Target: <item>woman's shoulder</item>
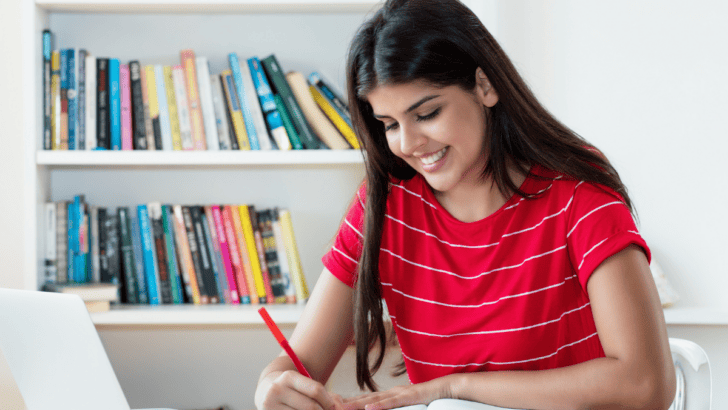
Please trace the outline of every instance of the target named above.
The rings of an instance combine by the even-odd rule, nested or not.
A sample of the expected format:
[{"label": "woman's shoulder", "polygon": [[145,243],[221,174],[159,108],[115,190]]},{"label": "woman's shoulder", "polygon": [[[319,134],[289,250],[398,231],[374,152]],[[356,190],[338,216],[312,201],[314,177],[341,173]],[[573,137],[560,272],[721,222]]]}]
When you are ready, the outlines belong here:
[{"label": "woman's shoulder", "polygon": [[602,198],[602,200],[611,198],[623,201],[622,195],[605,185],[595,182],[581,180],[565,173],[549,169],[539,165],[534,165],[529,173],[529,177],[533,181],[532,188],[526,193],[536,196],[541,193],[549,192],[553,196],[575,198]]}]

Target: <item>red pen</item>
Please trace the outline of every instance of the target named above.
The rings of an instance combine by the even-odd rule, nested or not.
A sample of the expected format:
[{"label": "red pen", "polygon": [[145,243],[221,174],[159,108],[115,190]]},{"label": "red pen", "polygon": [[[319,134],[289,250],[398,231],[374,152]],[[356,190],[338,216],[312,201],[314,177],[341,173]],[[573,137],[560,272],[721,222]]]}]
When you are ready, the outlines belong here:
[{"label": "red pen", "polygon": [[310,378],[312,378],[292,349],[278,327],[269,315],[267,311],[263,306],[258,311],[280,345],[286,352],[293,362],[296,367],[298,372]]}]

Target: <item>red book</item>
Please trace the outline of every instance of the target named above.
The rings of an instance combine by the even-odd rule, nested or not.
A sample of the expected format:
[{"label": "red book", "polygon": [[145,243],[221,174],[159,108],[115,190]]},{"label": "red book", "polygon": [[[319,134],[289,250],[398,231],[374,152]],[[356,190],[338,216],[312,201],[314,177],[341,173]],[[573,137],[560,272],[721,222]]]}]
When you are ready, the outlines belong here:
[{"label": "red book", "polygon": [[[241,261],[235,232],[233,227],[230,206],[224,206],[223,210],[218,212],[221,214],[222,227],[224,228],[224,237],[226,238],[229,251],[229,259],[230,259],[234,274],[234,278],[228,280],[237,283],[238,290],[242,303],[251,303],[250,291],[247,285],[244,272]],[[217,219],[213,210],[213,217]]]},{"label": "red book", "polygon": [[[217,235],[220,251],[222,257],[230,295],[231,303],[236,304],[241,303],[237,284],[235,278],[235,269],[231,260],[230,250],[223,224],[222,215],[218,205],[213,205],[211,211],[215,228]],[[242,303],[249,303],[249,296],[243,296]]]}]

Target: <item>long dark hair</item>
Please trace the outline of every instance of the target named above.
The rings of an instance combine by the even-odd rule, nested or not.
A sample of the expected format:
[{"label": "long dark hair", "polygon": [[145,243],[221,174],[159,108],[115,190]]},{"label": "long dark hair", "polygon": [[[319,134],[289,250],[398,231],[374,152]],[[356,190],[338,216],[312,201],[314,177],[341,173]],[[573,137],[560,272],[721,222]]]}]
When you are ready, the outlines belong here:
[{"label": "long dark hair", "polygon": [[[366,98],[367,94],[380,84],[401,84],[419,80],[441,87],[456,85],[467,91],[474,90],[476,69],[480,67],[499,96],[499,101],[487,113],[488,160],[481,176],[491,177],[504,195],[514,193],[527,197],[507,174],[510,166],[525,174],[536,164],[576,179],[605,185],[620,194],[628,208],[632,211],[632,204],[625,188],[616,171],[605,157],[590,144],[557,120],[539,103],[502,49],[472,11],[457,0],[389,0],[362,25],[352,41],[347,61],[347,84],[352,123],[365,153],[366,193],[363,248],[358,267],[358,277],[355,295],[355,329],[357,381],[360,388],[377,389],[372,377],[382,364],[387,343],[383,315],[382,294],[378,271],[381,234],[389,189],[390,178],[405,180],[413,177],[417,172],[389,150],[382,123],[373,117],[372,109]],[[379,353],[371,367],[368,359],[370,350],[379,345]],[[401,364],[397,373],[405,372]]]}]

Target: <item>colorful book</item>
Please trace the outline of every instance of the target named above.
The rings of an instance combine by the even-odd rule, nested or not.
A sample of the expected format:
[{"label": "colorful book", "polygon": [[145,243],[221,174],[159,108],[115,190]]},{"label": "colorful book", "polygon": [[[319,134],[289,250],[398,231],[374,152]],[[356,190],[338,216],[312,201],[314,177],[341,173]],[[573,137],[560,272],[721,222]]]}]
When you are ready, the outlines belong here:
[{"label": "colorful book", "polygon": [[182,150],[194,150],[194,142],[192,138],[192,134],[191,121],[185,81],[185,73],[183,68],[181,65],[177,65],[172,68],[174,89],[176,97],[181,145]]},{"label": "colorful book", "polygon": [[294,96],[283,71],[276,58],[273,54],[260,61],[274,89],[283,101],[287,111],[292,120],[301,143],[307,149],[317,149],[326,148],[321,142],[310,127],[299,105]]},{"label": "colorful book", "polygon": [[290,211],[281,208],[279,215],[283,237],[285,244],[289,267],[291,271],[296,293],[297,303],[305,303],[309,296],[309,293],[305,276],[303,270],[294,233],[292,223]]},{"label": "colorful book", "polygon": [[[242,272],[242,268],[240,264],[239,255],[230,255],[237,250],[231,248],[227,239],[228,235],[232,234],[232,228],[229,220],[224,224],[222,213],[218,204],[211,206],[211,212],[216,232],[224,269],[227,279],[230,303],[235,304],[241,303],[246,304],[250,304],[250,298]],[[238,280],[235,278],[239,276],[242,279],[240,291],[238,288]]]},{"label": "colorful book", "polygon": [[322,75],[317,72],[314,72],[309,75],[308,79],[311,85],[314,85],[326,98],[350,127],[352,126],[349,109],[344,99],[339,91],[334,87],[332,83],[324,79]]},{"label": "colorful book", "polygon": [[137,150],[144,150],[148,149],[146,132],[144,99],[142,86],[141,71],[141,67],[138,60],[133,60],[128,63],[129,68],[132,108],[133,108],[132,115],[133,122],[132,127],[132,132],[133,148]]},{"label": "colorful book", "polygon": [[204,232],[204,225],[201,211],[199,206],[189,206],[190,212],[193,223],[200,256],[200,263],[202,271],[202,280],[204,283],[205,292],[209,298],[209,303],[214,304],[219,303],[219,295],[212,265],[212,261],[209,244],[206,236]]},{"label": "colorful book", "polygon": [[77,88],[76,103],[77,107],[76,112],[76,142],[77,140],[76,146],[78,150],[86,150],[86,96],[87,92],[86,81],[86,57],[88,56],[88,52],[84,49],[77,50],[76,63],[76,76]]},{"label": "colorful book", "polygon": [[247,60],[251,74],[255,89],[256,89],[262,113],[271,135],[279,150],[290,150],[292,147],[277,106],[274,97],[273,93],[260,62],[257,57],[253,57]]},{"label": "colorful book", "polygon": [[223,90],[221,77],[218,75],[211,75],[210,77],[213,107],[216,125],[216,129],[218,133],[219,146],[221,150],[231,150],[230,132],[228,124],[225,94]]},{"label": "colorful book", "polygon": [[180,263],[186,298],[195,305],[201,304],[201,297],[194,268],[184,217],[183,207],[180,205],[173,205],[173,215],[175,231],[175,237],[178,248],[178,252]]},{"label": "colorful book", "polygon": [[91,278],[92,282],[100,282],[100,258],[99,235],[101,231],[99,223],[98,213],[99,207],[97,206],[91,206],[89,211],[90,227],[91,235],[92,239],[90,243],[90,260],[91,258],[90,268],[92,273]]},{"label": "colorful book", "polygon": [[60,149],[61,141],[61,93],[60,70],[60,51],[53,51],[51,57],[51,87],[50,91],[51,97],[51,149],[55,150]]},{"label": "colorful book", "polygon": [[198,242],[194,222],[192,218],[191,210],[189,206],[183,206],[182,209],[183,220],[187,235],[190,252],[192,265],[194,269],[196,279],[196,283],[199,290],[200,304],[210,304],[210,297],[206,288],[207,283],[205,279],[205,273],[203,272],[199,241]]},{"label": "colorful book", "polygon": [[202,110],[197,79],[195,55],[194,51],[190,49],[185,49],[180,52],[181,64],[185,71],[185,77],[187,88],[187,94],[191,120],[192,136],[194,143],[194,149],[199,150],[203,150],[207,149]]},{"label": "colorful book", "polygon": [[66,76],[67,92],[67,116],[68,138],[68,150],[75,150],[77,147],[76,135],[77,121],[77,84],[78,80],[77,57],[77,50],[70,48],[65,50],[66,54],[66,68],[67,72]]},{"label": "colorful book", "polygon": [[356,149],[360,149],[360,145],[357,139],[356,135],[351,127],[344,119],[336,109],[331,105],[329,101],[316,86],[310,84],[309,88],[312,96],[315,102],[334,125],[342,136],[343,136],[352,148]]},{"label": "colorful book", "polygon": [[296,303],[296,292],[288,262],[285,243],[280,222],[279,212],[277,208],[272,209],[273,219],[272,226],[276,243],[278,260],[285,291],[286,303]]},{"label": "colorful book", "polygon": [[120,90],[120,64],[118,59],[112,58],[109,61],[108,79],[109,81],[109,105],[110,127],[110,142],[112,150],[121,150],[121,113]]},{"label": "colorful book", "polygon": [[299,150],[304,148],[296,131],[292,121],[289,115],[281,97],[277,94],[274,94],[274,99],[284,127],[290,142],[292,149]]},{"label": "colorful book", "polygon": [[133,145],[132,110],[131,82],[129,66],[128,64],[120,64],[120,93],[121,115],[121,150],[133,150]]},{"label": "colorful book", "polygon": [[204,207],[200,207],[200,217],[203,232],[207,246],[216,287],[218,296],[218,303],[231,303],[229,296],[230,294],[227,282],[226,273],[224,270],[220,256],[219,244],[213,239],[212,232],[210,228],[210,218],[208,218],[208,210],[209,206]]},{"label": "colorful book", "polygon": [[145,276],[149,299],[149,303],[153,305],[157,305],[161,303],[162,298],[160,293],[156,254],[150,218],[146,204],[137,205],[137,211],[140,229],[140,233],[143,253]]},{"label": "colorful book", "polygon": [[68,139],[68,104],[69,74],[68,54],[66,49],[60,50],[60,90],[61,112],[60,118],[61,138],[61,142],[59,146],[61,150],[69,150]]},{"label": "colorful book", "polygon": [[[252,278],[252,274],[249,279],[243,265],[241,249],[245,249],[244,244],[239,242],[238,237],[243,235],[238,233],[233,223],[233,218],[232,205],[225,205],[220,209],[220,213],[225,234],[227,240],[230,258],[241,303],[246,303],[256,304],[259,302]],[[238,226],[239,224],[239,216],[238,218]]]},{"label": "colorful book", "polygon": [[240,69],[248,105],[256,132],[258,146],[260,150],[271,150],[273,147],[270,136],[268,132],[266,121],[257,94],[257,90],[253,80],[253,74],[250,65],[246,61],[240,64]]},{"label": "colorful book", "polygon": [[106,260],[108,264],[108,269],[110,278],[107,282],[119,285],[123,287],[121,272],[120,244],[119,239],[119,219],[115,213],[107,213],[102,229],[106,231],[107,238],[106,241]]},{"label": "colorful book", "polygon": [[172,150],[182,150],[182,146],[180,128],[180,124],[178,114],[178,104],[176,99],[173,76],[172,67],[168,65],[163,66],[163,73],[167,103],[172,145]]},{"label": "colorful book", "polygon": [[131,223],[129,215],[130,211],[128,207],[118,207],[117,212],[119,220],[121,243],[122,274],[124,285],[124,291],[122,301],[128,303],[139,303],[138,297],[139,293],[136,282],[137,279],[136,266],[134,259],[134,255],[131,236]]},{"label": "colorful book", "polygon": [[209,150],[219,150],[220,146],[212,98],[212,88],[210,78],[210,72],[208,59],[202,55],[196,58],[196,70],[201,108],[206,140],[206,148]]},{"label": "colorful book", "polygon": [[42,47],[43,69],[42,75],[43,93],[43,149],[48,150],[52,149],[52,131],[51,127],[52,107],[51,81],[52,71],[51,62],[53,50],[52,34],[50,30],[46,29],[42,33]]},{"label": "colorful book", "polygon": [[[265,303],[265,290],[263,286],[262,277],[259,284],[254,272],[250,250],[243,227],[240,215],[239,207],[236,205],[230,205],[225,207],[225,212],[229,212],[229,216],[235,233],[235,238],[237,243],[243,269],[243,273],[245,277],[245,281],[248,285],[252,304]],[[254,245],[254,241],[249,242],[253,245],[253,250],[255,250]]]},{"label": "colorful book", "polygon": [[162,220],[164,232],[166,256],[169,267],[170,281],[172,296],[172,303],[177,304],[183,303],[184,299],[183,297],[182,284],[180,278],[180,273],[179,264],[177,260],[175,238],[170,205],[162,205]]},{"label": "colorful book", "polygon": [[136,275],[136,281],[138,288],[138,292],[137,297],[140,304],[149,304],[149,296],[147,291],[144,260],[142,241],[138,215],[136,212],[129,212],[130,226],[130,230],[132,249]]},{"label": "colorful book", "polygon": [[276,303],[286,303],[285,286],[278,259],[278,251],[273,230],[273,215],[271,209],[264,209],[256,213],[258,231],[260,232],[261,242],[263,249],[263,254],[269,277],[270,277],[270,284],[274,298]]},{"label": "colorful book", "polygon": [[241,109],[247,135],[251,150],[259,150],[260,146],[258,140],[257,129],[250,104],[251,98],[247,95],[248,89],[246,89],[242,71],[248,65],[241,65],[236,53],[229,53],[228,57],[233,80],[235,93],[237,94],[239,105]]},{"label": "colorful book", "polygon": [[156,150],[155,133],[150,108],[149,85],[147,79],[147,72],[146,67],[140,67],[140,77],[141,85],[144,116],[145,133],[147,140],[147,150]]},{"label": "colorful book", "polygon": [[148,65],[144,67],[144,79],[146,80],[149,111],[153,132],[154,142],[153,146],[154,146],[156,150],[163,150],[162,137],[162,131],[160,117],[160,103],[157,91],[155,68],[153,65]]},{"label": "colorful book", "polygon": [[239,214],[247,248],[251,263],[259,298],[261,303],[274,303],[272,291],[270,288],[270,279],[267,273],[267,269],[262,251],[259,232],[256,236],[254,206],[240,205],[238,209]]},{"label": "colorful book", "polygon": [[343,137],[330,122],[328,118],[320,110],[311,93],[310,88],[306,79],[302,73],[293,71],[286,74],[286,77],[297,102],[300,106],[306,119],[319,137],[330,149],[350,149],[349,145]]},{"label": "colorful book", "polygon": [[97,64],[95,56],[88,54],[85,58],[85,120],[84,128],[85,130],[85,150],[95,150],[97,147],[97,115],[96,111],[97,105]]},{"label": "colorful book", "polygon": [[151,228],[154,252],[156,259],[156,264],[158,275],[158,281],[160,297],[160,302],[164,304],[169,304],[173,303],[172,291],[169,267],[169,263],[167,257],[167,246],[164,234],[164,228],[162,218],[162,210],[161,203],[157,202],[152,202],[147,205]]},{"label": "colorful book", "polygon": [[110,149],[111,145],[110,140],[110,131],[109,100],[109,85],[108,74],[109,58],[97,58],[97,108],[96,112],[97,144],[97,149]]},{"label": "colorful book", "polygon": [[161,63],[154,65],[155,82],[159,112],[159,121],[161,134],[162,150],[169,151],[173,150],[173,145],[169,112],[169,107],[167,99],[167,93],[165,84],[164,67]]},{"label": "colorful book", "polygon": [[248,130],[239,103],[240,100],[233,82],[233,78],[231,70],[224,70],[221,74],[221,79],[233,127],[234,135],[234,139],[232,135],[230,140],[236,142],[239,150],[251,150],[250,141],[248,137]]}]

